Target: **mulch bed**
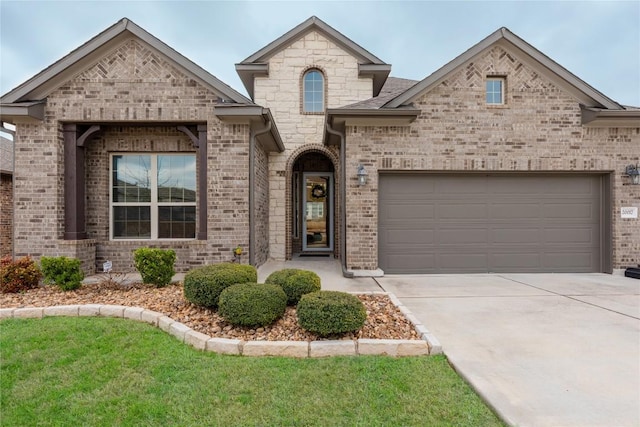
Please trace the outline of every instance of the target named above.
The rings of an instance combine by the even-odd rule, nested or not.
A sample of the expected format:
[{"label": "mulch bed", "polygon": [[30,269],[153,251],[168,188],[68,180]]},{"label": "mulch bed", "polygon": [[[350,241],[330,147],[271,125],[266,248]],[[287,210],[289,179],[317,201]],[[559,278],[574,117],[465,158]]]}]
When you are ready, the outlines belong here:
[{"label": "mulch bed", "polygon": [[64,292],[53,286],[44,286],[21,293],[13,294],[0,294],[0,308],[44,307],[58,305],[83,304],[108,304],[140,307],[162,313],[186,325],[196,331],[215,337],[249,340],[284,341],[311,341],[321,339],[344,339],[349,340],[361,338],[382,339],[420,339],[413,326],[386,295],[359,295],[367,310],[367,319],[363,328],[357,332],[338,336],[322,338],[304,330],[298,325],[295,308],[288,307],[284,316],[273,324],[263,328],[251,328],[235,327],[223,320],[216,312],[193,305],[184,298],[182,284],[178,283],[162,288],[156,288],[138,283],[125,285],[114,281],[103,280],[97,283],[84,285],[79,290]]}]

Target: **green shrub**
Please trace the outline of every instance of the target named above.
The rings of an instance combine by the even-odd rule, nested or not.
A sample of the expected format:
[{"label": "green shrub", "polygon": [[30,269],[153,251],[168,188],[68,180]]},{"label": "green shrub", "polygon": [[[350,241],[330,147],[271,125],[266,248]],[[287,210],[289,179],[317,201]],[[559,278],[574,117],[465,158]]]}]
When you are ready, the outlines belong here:
[{"label": "green shrub", "polygon": [[174,266],[176,258],[175,251],[168,249],[140,248],[134,251],[134,265],[137,271],[141,274],[143,283],[148,284],[152,284],[158,287],[163,287],[169,284],[172,278],[175,273]]},{"label": "green shrub", "polygon": [[367,316],[364,304],[354,295],[342,292],[332,291],[320,291],[303,295],[297,307],[297,313],[298,321],[301,327],[311,332],[316,333],[321,336],[345,333],[359,330],[364,324]]},{"label": "green shrub", "polygon": [[279,318],[285,313],[287,297],[282,288],[274,284],[243,283],[230,286],[222,291],[219,298],[219,313],[225,320],[234,325],[254,327],[269,325]]},{"label": "green shrub", "polygon": [[42,274],[35,262],[28,256],[19,259],[14,261],[10,256],[0,259],[0,293],[15,293],[38,287]]},{"label": "green shrub", "polygon": [[79,288],[84,278],[84,274],[81,269],[81,263],[79,259],[64,257],[66,256],[54,257],[49,257],[43,256],[40,261],[41,263],[41,269],[46,283],[54,284],[64,291],[74,290]]},{"label": "green shrub", "polygon": [[187,300],[196,305],[213,309],[217,308],[219,295],[227,287],[240,283],[257,282],[257,272],[254,266],[244,264],[228,263],[222,263],[218,264],[205,266],[193,269],[185,275],[184,284],[184,295]]},{"label": "green shrub", "polygon": [[321,288],[321,281],[319,276],[314,272],[306,270],[296,269],[284,269],[271,273],[264,283],[275,284],[281,286],[287,295],[287,301],[288,305],[296,305],[300,299],[302,295],[313,292],[318,292]]}]

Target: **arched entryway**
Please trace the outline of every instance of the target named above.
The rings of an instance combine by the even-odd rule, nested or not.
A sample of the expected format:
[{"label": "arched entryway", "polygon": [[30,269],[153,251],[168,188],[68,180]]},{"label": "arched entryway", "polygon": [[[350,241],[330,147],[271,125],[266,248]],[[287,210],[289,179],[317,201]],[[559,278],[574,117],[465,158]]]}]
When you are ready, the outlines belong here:
[{"label": "arched entryway", "polygon": [[333,153],[324,147],[310,147],[292,157],[290,165],[289,193],[288,204],[289,220],[287,225],[290,242],[287,258],[297,254],[310,255],[328,255],[337,253],[337,223],[336,170],[335,163],[337,159]]}]

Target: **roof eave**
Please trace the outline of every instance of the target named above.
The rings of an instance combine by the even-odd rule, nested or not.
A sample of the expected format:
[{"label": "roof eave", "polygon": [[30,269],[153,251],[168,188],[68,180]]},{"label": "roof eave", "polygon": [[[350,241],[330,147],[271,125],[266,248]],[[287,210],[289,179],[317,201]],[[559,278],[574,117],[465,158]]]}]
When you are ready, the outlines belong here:
[{"label": "roof eave", "polygon": [[387,64],[358,64],[358,73],[359,77],[373,77],[373,97],[378,96],[388,77],[391,71],[391,65]]},{"label": "roof eave", "polygon": [[284,144],[270,110],[257,105],[242,106],[234,105],[218,105],[214,107],[214,113],[221,121],[231,123],[249,123],[252,129],[256,126],[263,126],[270,122],[272,125],[270,131],[264,134],[259,137],[260,141],[269,152],[275,152],[282,153],[285,149]]},{"label": "roof eave", "polygon": [[264,63],[246,64],[240,63],[235,65],[236,71],[240,78],[251,99],[254,99],[254,81],[255,77],[260,76],[268,76],[269,70],[268,63]]},{"label": "roof eave", "polygon": [[420,110],[411,108],[395,109],[350,109],[338,108],[327,110],[325,122],[324,141],[325,145],[335,145],[340,143],[337,136],[331,134],[326,130],[327,124],[334,129],[343,129],[347,126],[356,126],[360,125],[367,126],[406,126],[411,124],[420,115]]},{"label": "roof eave", "polygon": [[0,104],[0,121],[9,123],[24,122],[39,122],[44,120],[45,107],[46,101],[41,101],[39,102],[29,102],[13,104],[6,104],[4,103]]},{"label": "roof eave", "polygon": [[640,109],[630,110],[607,110],[595,109],[581,106],[581,114],[582,124],[587,127],[610,127],[633,128],[640,128]]}]

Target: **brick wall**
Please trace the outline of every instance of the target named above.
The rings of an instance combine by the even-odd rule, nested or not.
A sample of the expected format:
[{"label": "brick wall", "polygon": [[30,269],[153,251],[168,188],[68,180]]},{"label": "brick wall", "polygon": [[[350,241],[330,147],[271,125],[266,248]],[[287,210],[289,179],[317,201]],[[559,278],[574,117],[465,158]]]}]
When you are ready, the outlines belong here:
[{"label": "brick wall", "polygon": [[254,188],[255,196],[255,261],[258,266],[262,264],[269,259],[269,208],[270,204],[269,195],[269,184],[268,157],[267,153],[261,145],[257,142],[255,152],[255,184]]},{"label": "brick wall", "polygon": [[[623,175],[625,165],[639,162],[640,128],[622,129],[603,129],[582,127],[579,103],[517,58],[517,54],[511,51],[507,56],[501,47],[494,47],[465,65],[431,91],[415,100],[414,105],[422,111],[414,123],[405,127],[376,127],[348,126],[346,139],[347,171],[355,171],[359,163],[364,164],[369,174],[369,184],[359,188],[354,175],[347,181],[347,238],[349,267],[355,269],[377,269],[378,170],[431,171],[523,171],[579,171],[611,174],[613,190],[613,268],[620,268],[640,262],[640,222],[636,220],[620,220],[620,206],[640,206],[640,186],[631,186]],[[506,105],[496,107],[484,105],[484,78],[493,72],[507,77]]]},{"label": "brick wall", "polygon": [[[213,105],[219,100],[217,95],[186,75],[177,67],[139,41],[132,39],[122,42],[101,60],[48,95],[44,122],[40,124],[18,123],[15,137],[16,149],[15,199],[16,203],[15,243],[17,255],[29,254],[35,257],[78,253],[94,240],[96,256],[93,262],[83,259],[84,263],[99,266],[108,259],[113,261],[115,271],[132,269],[132,250],[141,246],[170,247],[176,250],[178,257],[176,268],[181,270],[208,262],[226,261],[232,259],[232,250],[237,244],[248,249],[248,163],[249,125],[221,123],[213,114]],[[133,151],[153,152],[168,151],[179,152],[194,151],[189,139],[172,126],[148,126],[157,123],[179,123],[184,121],[207,123],[208,167],[208,241],[108,241],[109,207],[109,153]],[[103,130],[87,145],[86,182],[88,241],[66,242],[62,240],[64,229],[64,148],[61,122],[84,122],[115,122],[126,125],[103,125]]]},{"label": "brick wall", "polygon": [[8,174],[0,174],[0,257],[12,255],[13,241],[13,187],[12,176]]}]

